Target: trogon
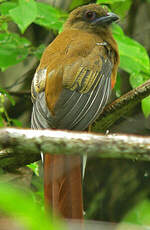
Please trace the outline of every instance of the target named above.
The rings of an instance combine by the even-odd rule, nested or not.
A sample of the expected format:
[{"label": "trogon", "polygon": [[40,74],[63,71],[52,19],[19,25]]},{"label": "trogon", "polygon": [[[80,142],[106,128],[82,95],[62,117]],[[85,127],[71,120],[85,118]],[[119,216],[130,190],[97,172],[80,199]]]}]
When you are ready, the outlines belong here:
[{"label": "trogon", "polygon": [[[45,50],[42,57],[33,79],[31,88],[33,107],[31,122],[32,129],[57,129],[82,131],[87,130],[103,110],[107,103],[115,83],[119,60],[118,46],[112,35],[110,25],[119,19],[117,15],[108,11],[104,8],[97,4],[89,4],[77,8],[71,12],[63,28],[63,30]],[[82,219],[83,215],[82,187],[81,170],[81,160],[79,155],[74,156],[64,155],[56,155],[50,152],[44,154],[44,188],[45,204],[47,209],[52,209],[53,212],[60,215],[65,218]]]}]

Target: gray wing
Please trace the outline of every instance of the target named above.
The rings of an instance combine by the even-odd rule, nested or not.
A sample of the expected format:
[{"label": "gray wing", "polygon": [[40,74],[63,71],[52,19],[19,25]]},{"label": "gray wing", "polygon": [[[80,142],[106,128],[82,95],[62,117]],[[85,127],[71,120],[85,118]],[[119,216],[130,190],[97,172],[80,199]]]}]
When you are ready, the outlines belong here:
[{"label": "gray wing", "polygon": [[38,94],[35,101],[33,105],[33,108],[31,118],[31,128],[36,129],[40,129],[55,128],[53,124],[53,118],[47,106],[45,98],[45,93],[44,91],[39,93]]},{"label": "gray wing", "polygon": [[63,88],[62,92],[56,105],[54,111],[55,115],[53,116],[48,109],[45,98],[45,93],[43,92],[38,93],[35,101],[33,107],[32,118],[31,122],[32,124],[32,128],[55,128],[59,129],[80,130],[84,130],[92,123],[93,123],[98,116],[102,111],[108,101],[111,91],[111,82],[112,64],[108,58],[104,60],[101,56],[102,62],[102,67],[100,72],[90,70],[83,67],[78,75],[70,88]]}]

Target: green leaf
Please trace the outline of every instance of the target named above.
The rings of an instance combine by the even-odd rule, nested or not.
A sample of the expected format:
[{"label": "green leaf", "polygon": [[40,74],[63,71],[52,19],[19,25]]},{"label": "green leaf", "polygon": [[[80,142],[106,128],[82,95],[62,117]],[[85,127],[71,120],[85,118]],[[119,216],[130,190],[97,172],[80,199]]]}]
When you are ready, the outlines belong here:
[{"label": "green leaf", "polygon": [[27,39],[23,38],[16,34],[12,33],[11,34],[5,33],[1,33],[0,36],[0,69],[1,67],[3,71],[4,70],[10,66],[14,65],[20,62],[26,58],[28,54],[28,48],[30,44],[30,43]]},{"label": "green leaf", "polygon": [[16,188],[14,189],[12,185],[10,186],[1,183],[0,184],[0,208],[1,212],[6,214],[11,217],[15,218],[14,220],[18,221],[24,229],[37,230],[43,230],[43,226],[44,226],[44,230],[50,230],[54,229],[56,230],[60,229],[64,229],[63,225],[59,223],[59,221],[54,218],[52,222],[52,220],[50,214],[49,216],[45,214],[45,213],[41,211],[40,206],[36,205],[33,201],[32,197],[30,193],[24,193],[18,189]]},{"label": "green leaf", "polygon": [[3,31],[7,32],[8,24],[6,22],[2,22],[1,24],[0,22],[0,31],[2,31],[5,32]]},{"label": "green leaf", "polygon": [[146,74],[141,72],[141,73],[136,74],[136,73],[131,74],[130,77],[130,85],[131,83],[132,88],[135,88],[141,85],[146,81],[150,79],[150,75]]},{"label": "green leaf", "polygon": [[150,69],[149,61],[149,57],[145,48],[140,44],[134,40],[130,38],[125,35],[120,27],[116,25],[113,26],[113,31],[114,37],[118,43],[120,56],[120,67],[124,70],[131,74],[134,73],[139,73],[140,71],[144,72],[149,73]]},{"label": "green leaf", "polygon": [[111,10],[115,13],[119,15],[121,16],[119,17],[124,17],[129,9],[132,3],[132,0],[127,0],[123,2],[117,2],[111,5]]},{"label": "green leaf", "polygon": [[1,4],[0,5],[0,11],[1,15],[6,16],[10,15],[9,14],[9,10],[10,10],[17,7],[17,4],[14,2],[5,2]]},{"label": "green leaf", "polygon": [[18,127],[22,127],[22,124],[19,120],[15,119],[11,119],[12,125],[13,126]]},{"label": "green leaf", "polygon": [[150,96],[149,96],[145,98],[144,98],[141,103],[142,107],[142,110],[146,118],[150,115]]},{"label": "green leaf", "polygon": [[[141,72],[141,73],[136,74],[134,73],[130,75],[130,83],[133,88],[135,88],[141,85],[146,81],[150,79],[150,74],[146,74]],[[142,110],[146,118],[147,117],[150,115],[150,96],[145,98],[141,101]]]},{"label": "green leaf", "polygon": [[[125,222],[141,225],[150,226],[150,211],[149,213],[150,207],[150,200],[146,199],[147,200],[144,200],[139,203],[131,210],[129,212],[123,220],[123,222]],[[149,228],[144,228],[147,229]]]},{"label": "green leaf", "polygon": [[75,8],[84,4],[85,2],[85,0],[77,0],[79,1],[74,0],[70,2],[72,3],[71,4],[69,8],[71,10]]},{"label": "green leaf", "polygon": [[40,60],[45,48],[45,46],[46,45],[42,44],[34,51],[34,55]]},{"label": "green leaf", "polygon": [[125,2],[127,0],[97,0],[97,2],[95,3],[100,4],[112,4],[116,2]]},{"label": "green leaf", "polygon": [[43,26],[49,29],[60,30],[63,25],[66,18],[67,18],[67,14],[47,4],[39,2],[37,2],[37,11],[38,9],[37,18],[33,21],[37,24],[41,26]]},{"label": "green leaf", "polygon": [[0,113],[0,127],[4,127],[4,122],[2,117]]},{"label": "green leaf", "polygon": [[1,103],[0,104],[0,114],[3,114],[5,111],[4,105],[3,107]]},{"label": "green leaf", "polygon": [[13,20],[18,26],[20,29],[23,34],[24,32],[29,25],[34,21],[37,15],[37,6],[35,1],[33,0],[19,0],[19,6],[9,11],[9,14]]},{"label": "green leaf", "polygon": [[[16,102],[15,101],[11,95],[5,90],[1,88],[0,89],[0,94],[6,96],[7,96],[7,97],[13,106],[14,106]],[[3,104],[5,100],[6,99],[4,99]]]},{"label": "green leaf", "polygon": [[27,166],[31,169],[32,169],[33,172],[38,176],[39,176],[39,167],[37,162],[33,162],[35,163],[32,163],[28,165]]},{"label": "green leaf", "polygon": [[121,96],[121,88],[120,90],[121,86],[121,77],[119,73],[118,72],[117,77],[114,89],[115,89],[116,92],[116,96],[119,97]]}]

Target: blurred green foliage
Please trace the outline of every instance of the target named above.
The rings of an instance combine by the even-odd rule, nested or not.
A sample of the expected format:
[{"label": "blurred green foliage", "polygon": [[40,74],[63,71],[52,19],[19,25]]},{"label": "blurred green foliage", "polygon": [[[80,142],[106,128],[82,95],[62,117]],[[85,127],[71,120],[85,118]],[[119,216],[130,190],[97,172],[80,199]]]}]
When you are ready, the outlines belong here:
[{"label": "blurred green foliage", "polygon": [[26,191],[26,193],[19,189],[19,188],[8,185],[1,183],[0,184],[0,212],[8,216],[12,217],[16,221],[21,224],[22,228],[24,225],[25,229],[36,230],[55,230],[61,229],[63,230],[64,228],[63,224],[61,224],[59,220],[53,221],[51,215],[47,216],[44,211],[41,211],[41,207],[36,203],[35,203],[31,193],[30,193]]},{"label": "blurred green foliage", "polygon": [[32,170],[35,174],[35,175],[39,176],[39,170],[38,163],[36,162],[33,163],[28,165],[28,167],[32,169]]},{"label": "blurred green foliage", "polygon": [[142,225],[148,226],[144,228],[147,229],[149,229],[150,223],[150,211],[149,213],[150,207],[150,200],[148,199],[144,199],[146,200],[143,200],[137,204],[134,208],[130,210],[126,216],[124,217],[123,222],[133,223],[139,225],[144,226]]},{"label": "blurred green foliage", "polygon": [[5,125],[9,126],[13,126],[20,127],[22,126],[20,121],[19,120],[10,118],[8,114],[5,106],[5,102],[8,101],[10,102],[13,107],[15,105],[15,101],[12,96],[8,93],[7,92],[7,91],[1,88],[0,89],[0,127],[7,126]]}]

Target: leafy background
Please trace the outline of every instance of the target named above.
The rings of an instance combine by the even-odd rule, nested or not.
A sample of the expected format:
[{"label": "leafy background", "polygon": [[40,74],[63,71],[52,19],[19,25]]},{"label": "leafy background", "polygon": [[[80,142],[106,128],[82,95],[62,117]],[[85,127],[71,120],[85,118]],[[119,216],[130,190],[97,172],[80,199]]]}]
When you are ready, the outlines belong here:
[{"label": "leafy background", "polygon": [[[84,3],[96,1],[74,0],[66,7],[67,1],[56,1],[61,7],[52,6],[50,3],[54,1],[49,0],[46,4],[44,1],[26,0],[0,0],[0,82],[1,86],[0,91],[0,127],[12,126],[23,127],[30,127],[31,102],[29,94],[31,81],[35,70],[44,49],[62,30],[63,25],[68,16],[69,11]],[[149,209],[150,209],[148,180],[149,178],[149,163],[146,162],[142,163],[127,161],[106,160],[91,159],[88,164],[86,176],[84,184],[84,191],[86,214],[86,219],[93,219],[109,221],[128,221],[133,223],[149,225]],[[120,21],[119,25],[113,25],[113,33],[119,47],[120,59],[120,67],[115,88],[114,97],[118,97],[129,90],[142,84],[150,78],[150,69],[149,58],[150,46],[147,45],[146,38],[149,37],[148,28],[144,26],[150,22],[148,18],[144,19],[146,12],[150,12],[149,0],[97,0],[97,3],[107,6],[109,10],[117,13],[120,17]],[[34,227],[35,217],[32,215],[43,215],[43,195],[41,179],[39,175],[37,163],[29,165],[29,169],[33,175],[28,189],[32,191],[33,200],[21,205],[13,205],[10,199],[17,200],[14,190],[10,190],[6,186],[1,185],[0,200],[0,206],[2,210],[8,214],[21,212],[23,216],[27,216],[34,220],[31,229],[40,229],[40,224]],[[148,135],[150,126],[146,126],[149,120],[150,108],[150,97],[146,97],[141,103],[132,113],[135,119],[131,121],[131,116],[124,118],[125,122],[112,127],[112,132],[119,132],[136,133],[144,135]],[[31,207],[31,203],[40,205],[41,214],[36,213],[27,211]],[[19,199],[26,199],[19,191],[18,194]],[[143,33],[139,40],[136,35]],[[141,7],[145,9],[144,13],[140,12]],[[129,198],[135,193],[134,199]],[[99,175],[98,180],[94,175]],[[116,184],[116,178],[120,179]],[[115,192],[108,192],[113,190],[114,187]],[[125,186],[128,185],[128,192]]]}]

